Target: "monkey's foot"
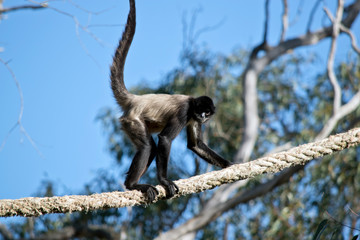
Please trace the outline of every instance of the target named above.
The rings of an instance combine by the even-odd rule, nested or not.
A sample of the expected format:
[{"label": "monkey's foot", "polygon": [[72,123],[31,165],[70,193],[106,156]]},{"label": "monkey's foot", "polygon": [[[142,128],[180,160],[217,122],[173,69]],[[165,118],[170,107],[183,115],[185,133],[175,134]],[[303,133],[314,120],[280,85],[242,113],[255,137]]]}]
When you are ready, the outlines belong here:
[{"label": "monkey's foot", "polygon": [[170,180],[166,179],[161,179],[160,181],[161,185],[163,185],[166,191],[166,198],[170,198],[174,196],[175,194],[179,192],[179,188],[178,187],[175,183]]},{"label": "monkey's foot", "polygon": [[147,198],[147,199],[149,202],[153,202],[158,194],[159,194],[158,190],[153,186],[149,184],[139,184],[135,185],[130,188],[127,189],[132,190],[137,190],[141,191],[141,192],[146,194]]}]

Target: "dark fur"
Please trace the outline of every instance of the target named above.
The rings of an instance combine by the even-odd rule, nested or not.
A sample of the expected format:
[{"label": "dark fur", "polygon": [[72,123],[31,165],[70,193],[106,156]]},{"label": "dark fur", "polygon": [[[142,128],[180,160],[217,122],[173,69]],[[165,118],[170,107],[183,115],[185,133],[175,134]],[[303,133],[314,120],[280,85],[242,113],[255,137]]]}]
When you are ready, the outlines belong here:
[{"label": "dark fur", "polygon": [[[211,98],[204,96],[196,98],[184,95],[153,94],[135,95],[128,92],[124,83],[124,66],[127,54],[131,44],[135,32],[136,20],[136,12],[134,0],[129,0],[130,4],[130,10],[127,21],[126,27],[114,56],[111,68],[111,85],[115,99],[121,107],[123,111],[123,115],[120,119],[123,129],[135,146],[137,150],[132,162],[125,181],[125,186],[129,189],[136,189],[147,194],[149,201],[153,201],[158,193],[154,186],[146,184],[138,184],[140,177],[144,174],[156,156],[157,174],[158,180],[165,188],[167,193],[167,197],[171,197],[180,190],[172,181],[167,178],[167,168],[170,152],[172,142],[184,127],[187,127],[188,144],[188,148],[211,164],[221,167],[226,167],[232,164],[219,156],[206,145],[201,139],[201,124],[205,123],[215,112],[215,107]],[[150,134],[159,132],[157,145]]]}]

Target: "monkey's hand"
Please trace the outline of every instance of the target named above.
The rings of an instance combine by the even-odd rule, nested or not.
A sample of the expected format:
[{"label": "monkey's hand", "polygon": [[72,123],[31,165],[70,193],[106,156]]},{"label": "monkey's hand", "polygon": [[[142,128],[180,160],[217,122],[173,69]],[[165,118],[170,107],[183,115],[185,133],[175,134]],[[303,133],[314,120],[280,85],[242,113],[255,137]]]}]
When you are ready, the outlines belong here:
[{"label": "monkey's hand", "polygon": [[160,180],[160,184],[163,185],[166,191],[166,198],[170,198],[174,196],[175,194],[179,192],[179,190],[178,186],[172,181],[164,178]]}]

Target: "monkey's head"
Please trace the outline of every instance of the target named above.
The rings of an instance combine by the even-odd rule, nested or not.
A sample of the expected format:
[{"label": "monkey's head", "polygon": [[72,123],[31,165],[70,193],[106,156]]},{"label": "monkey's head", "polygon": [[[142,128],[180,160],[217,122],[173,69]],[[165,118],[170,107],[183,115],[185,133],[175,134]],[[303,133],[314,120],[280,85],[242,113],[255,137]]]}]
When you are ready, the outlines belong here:
[{"label": "monkey's head", "polygon": [[215,112],[215,107],[213,102],[211,98],[206,96],[201,96],[199,97],[194,99],[193,109],[194,111],[194,120],[195,120],[201,123],[204,123],[210,119],[211,117]]}]

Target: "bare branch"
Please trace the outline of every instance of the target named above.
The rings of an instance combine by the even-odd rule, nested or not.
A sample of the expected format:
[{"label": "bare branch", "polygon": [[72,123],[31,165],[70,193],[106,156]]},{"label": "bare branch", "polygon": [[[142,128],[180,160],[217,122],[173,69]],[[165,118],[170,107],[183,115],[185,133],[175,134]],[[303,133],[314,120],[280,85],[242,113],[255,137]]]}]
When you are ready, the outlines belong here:
[{"label": "bare branch", "polygon": [[68,1],[70,4],[84,12],[88,13],[90,15],[99,15],[110,10],[114,8],[114,6],[112,7],[107,8],[96,12],[88,10],[77,4],[73,1],[72,0],[68,0]]},{"label": "bare branch", "polygon": [[[267,51],[269,47],[267,43],[268,32],[269,24],[269,1],[271,0],[266,0],[265,5],[265,15],[264,26],[263,39],[261,43],[252,49],[251,53],[250,54],[250,60],[249,62],[256,59],[259,52],[263,50]],[[249,65],[251,65],[250,63]]]},{"label": "bare branch", "polygon": [[0,62],[5,66],[11,75],[15,84],[17,88],[20,100],[20,110],[17,121],[16,122],[10,129],[0,146],[0,151],[2,150],[5,145],[8,138],[16,127],[20,125],[21,125],[22,115],[23,117],[24,104],[23,95],[21,87],[19,82],[16,77],[14,73],[8,64],[8,62],[6,62],[2,59],[0,57]]},{"label": "bare branch", "polygon": [[265,5],[265,15],[264,28],[263,39],[263,43],[266,43],[267,41],[269,20],[269,1],[271,0],[266,0]]},{"label": "bare branch", "polygon": [[308,34],[311,30],[311,24],[312,24],[315,13],[319,5],[322,0],[317,0],[313,7],[311,11],[307,25],[306,31],[307,31]]},{"label": "bare branch", "polygon": [[282,21],[282,29],[280,38],[280,42],[283,42],[285,38],[285,35],[288,28],[288,4],[287,0],[282,0],[283,2],[283,6],[284,10],[283,8]]},{"label": "bare branch", "polygon": [[360,106],[360,89],[351,99],[349,102],[339,108],[336,114],[333,114],[330,118],[326,123],[323,128],[315,139],[318,140],[323,138],[327,136],[332,132],[336,125],[338,121],[346,116],[352,112]]},{"label": "bare branch", "polygon": [[[356,38],[349,28],[346,27],[342,24],[340,24],[340,30],[344,32],[349,35],[349,36],[351,40],[351,44],[353,49],[359,54],[360,54],[360,50],[358,46],[357,48],[357,43]],[[336,21],[329,10],[325,8],[324,9],[324,10],[331,21],[334,25],[335,20]]]},{"label": "bare branch", "polygon": [[41,157],[43,157],[43,155],[39,149],[34,141],[24,128],[22,124],[22,119],[24,108],[24,102],[22,90],[20,84],[15,75],[15,74],[10,67],[7,62],[0,58],[0,62],[5,66],[11,75],[16,85],[19,94],[20,100],[20,110],[17,121],[9,131],[7,135],[5,137],[0,146],[0,151],[2,150],[5,145],[8,138],[11,134],[16,128],[17,127],[19,127],[21,133],[24,134],[31,144]]},{"label": "bare branch", "polygon": [[[324,10],[330,19],[333,24],[333,30],[332,41],[329,54],[327,67],[327,71],[329,79],[334,89],[333,112],[331,117],[326,123],[318,135],[314,140],[318,140],[328,136],[335,127],[339,120],[349,114],[357,108],[360,104],[360,90],[355,94],[347,104],[341,106],[341,89],[339,84],[336,78],[333,68],[336,46],[336,42],[340,29],[348,29],[340,23],[340,19],[342,18],[343,10],[343,0],[338,0],[338,7],[335,20],[328,8],[324,8]],[[348,32],[351,34],[350,29]],[[356,44],[354,43],[356,48]]]},{"label": "bare branch", "polygon": [[360,49],[357,45],[357,41],[355,36],[350,29],[342,25],[340,25],[340,27],[341,31],[342,31],[349,35],[350,39],[351,39],[351,43],[352,47],[355,52],[360,55]]},{"label": "bare branch", "polygon": [[44,9],[48,7],[49,6],[45,3],[39,3],[41,4],[33,5],[23,5],[17,6],[6,8],[0,9],[0,14],[12,12],[20,10],[35,10]]},{"label": "bare branch", "polygon": [[206,26],[200,29],[195,32],[193,37],[193,41],[196,42],[196,41],[203,33],[208,32],[215,30],[220,27],[220,26],[224,24],[225,20],[225,18],[224,18],[217,23],[211,26]]},{"label": "bare branch", "polygon": [[296,13],[294,18],[290,23],[289,25],[291,26],[297,23],[298,20],[301,14],[303,9],[304,1],[299,1],[299,2]]},{"label": "bare branch", "polygon": [[199,38],[204,33],[212,31],[220,27],[224,23],[226,19],[225,18],[221,19],[218,23],[214,23],[216,24],[210,26],[206,26],[200,29],[195,31],[195,28],[198,15],[200,14],[202,10],[201,8],[196,8],[192,13],[192,14],[191,18],[188,25],[187,23],[186,16],[186,12],[184,12],[182,17],[183,35],[183,47],[182,51],[185,52],[189,51],[193,46],[194,44]]},{"label": "bare branch", "polygon": [[[343,13],[343,9],[344,1],[342,0],[338,0],[338,6],[335,20],[333,21],[333,25],[332,38],[330,50],[327,63],[327,74],[330,81],[333,87],[334,92],[333,109],[334,115],[336,115],[341,105],[341,94],[342,96],[340,84],[338,83],[333,67],[334,69],[334,61],[336,49],[337,38],[339,34],[340,29],[340,25]],[[328,9],[324,8],[324,9],[328,16],[332,15],[331,14]]]},{"label": "bare branch", "polygon": [[[89,30],[88,26],[82,25],[77,18],[77,17],[69,13],[53,7],[47,6],[47,8],[52,10],[58,13],[68,17],[72,19],[74,21],[75,25],[75,32],[81,46],[86,54],[93,60],[96,65],[100,68],[100,65],[96,59],[91,54],[88,50],[86,46],[81,39],[79,31],[79,28],[89,35],[92,38],[102,46],[104,46],[105,45],[103,41],[99,38],[92,32]],[[28,0],[29,1],[40,5],[43,4],[34,0]],[[84,11],[90,14],[94,14],[89,12],[90,11],[82,9]],[[74,6],[78,7],[77,5]],[[94,13],[97,14],[99,13]]]}]

